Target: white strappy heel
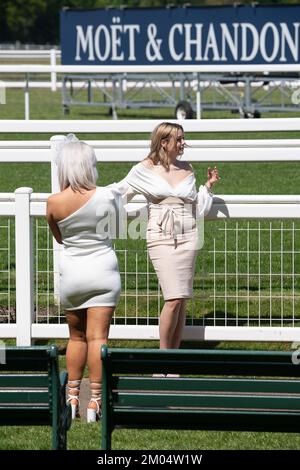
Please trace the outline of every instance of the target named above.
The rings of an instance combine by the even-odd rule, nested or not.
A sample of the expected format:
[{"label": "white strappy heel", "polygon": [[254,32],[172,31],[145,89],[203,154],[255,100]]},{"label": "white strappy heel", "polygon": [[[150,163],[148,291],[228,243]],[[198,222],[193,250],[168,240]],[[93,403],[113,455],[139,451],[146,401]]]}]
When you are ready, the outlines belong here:
[{"label": "white strappy heel", "polygon": [[[72,419],[73,421],[76,417],[80,417],[79,412],[79,406],[80,404],[79,395],[81,380],[76,380],[72,381],[68,381],[68,393],[67,404],[71,404]],[[71,391],[78,392],[78,394],[73,394],[69,392]],[[76,403],[72,403],[72,400],[76,400]]]},{"label": "white strappy heel", "polygon": [[87,423],[95,422],[99,420],[101,417],[101,408],[102,390],[101,383],[99,382],[91,382],[91,396],[92,394],[89,404],[94,403],[96,404],[96,408],[92,408],[88,407],[87,410]]},{"label": "white strappy heel", "polygon": [[101,417],[101,408],[99,402],[99,400],[101,404],[101,398],[91,398],[90,401],[96,404],[96,408],[87,408],[87,422],[89,423],[98,421]]}]

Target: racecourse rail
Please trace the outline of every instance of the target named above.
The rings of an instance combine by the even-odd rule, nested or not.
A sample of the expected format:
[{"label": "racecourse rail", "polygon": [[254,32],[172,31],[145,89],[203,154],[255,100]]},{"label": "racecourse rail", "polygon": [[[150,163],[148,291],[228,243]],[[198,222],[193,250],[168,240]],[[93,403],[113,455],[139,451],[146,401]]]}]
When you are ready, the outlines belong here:
[{"label": "racecourse rail", "polygon": [[[132,65],[56,65],[56,54],[54,49],[51,53],[51,65],[34,65],[30,64],[10,65],[0,65],[0,78],[2,81],[6,74],[17,74],[25,77],[24,96],[25,119],[30,120],[30,100],[29,96],[30,82],[30,76],[38,74],[51,74],[51,87],[52,91],[56,91],[57,85],[57,74],[84,74],[91,75],[95,74],[99,75],[104,74],[153,74],[172,73],[193,74],[199,83],[201,79],[201,74],[212,73],[227,73],[232,74],[232,65]],[[234,70],[235,74],[245,74],[249,73],[254,74],[269,74],[273,73],[281,74],[298,73],[300,70],[300,65],[296,64],[276,65],[272,64],[264,65],[259,64],[251,65],[245,65],[235,65]],[[196,108],[197,118],[201,118],[200,90],[197,90],[197,104]]]}]

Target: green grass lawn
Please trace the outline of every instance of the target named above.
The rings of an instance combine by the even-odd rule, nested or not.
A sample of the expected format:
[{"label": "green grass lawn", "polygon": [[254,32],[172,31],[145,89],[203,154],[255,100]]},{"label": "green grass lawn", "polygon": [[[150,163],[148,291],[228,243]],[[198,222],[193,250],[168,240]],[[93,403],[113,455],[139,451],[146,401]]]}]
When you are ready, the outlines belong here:
[{"label": "green grass lawn", "polygon": [[[300,446],[300,435],[287,433],[268,433],[212,431],[164,430],[158,430],[116,429],[112,435],[112,450],[119,450],[226,450],[298,450]],[[51,429],[46,427],[13,427],[1,426],[1,437],[0,450],[46,450],[51,448]],[[68,433],[68,450],[99,450],[101,445],[101,429],[98,423],[88,425],[83,422],[76,420]]]}]

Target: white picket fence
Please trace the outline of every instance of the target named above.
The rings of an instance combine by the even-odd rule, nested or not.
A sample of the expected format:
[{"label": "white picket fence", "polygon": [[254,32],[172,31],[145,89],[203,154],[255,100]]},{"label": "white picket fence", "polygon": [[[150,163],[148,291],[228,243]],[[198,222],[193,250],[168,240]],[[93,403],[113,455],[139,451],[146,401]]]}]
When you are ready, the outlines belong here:
[{"label": "white picket fence", "polygon": [[[211,293],[206,297],[205,286],[191,306],[191,324],[186,327],[184,337],[190,340],[298,341],[300,334],[300,298],[298,294],[299,276],[297,271],[299,255],[298,242],[300,211],[300,196],[215,196],[213,207],[207,219],[211,231],[215,224],[223,221],[218,230],[222,237],[215,237],[213,243],[207,250],[212,267],[207,276],[213,285]],[[47,194],[35,194],[28,188],[20,188],[13,194],[0,193],[0,217],[15,219],[15,247],[7,245],[4,249],[7,254],[7,285],[13,284],[13,275],[10,271],[9,251],[15,251],[16,321],[4,315],[0,327],[0,338],[17,338],[17,344],[27,345],[35,338],[67,338],[68,333],[62,312],[58,309],[57,315],[47,306],[47,315],[43,317],[37,307],[39,296],[43,294],[49,300],[53,292],[49,290],[51,276],[57,276],[57,266],[47,266],[47,283],[45,292],[39,293],[38,276],[44,274],[34,265],[34,258],[44,250],[50,261],[53,253],[50,236],[46,225],[39,227],[40,221],[44,221]],[[143,339],[157,339],[159,312],[162,302],[159,290],[139,292],[139,280],[143,275],[147,279],[153,275],[150,268],[141,273],[139,260],[136,256],[135,269],[120,266],[124,278],[122,311],[115,318],[111,330],[111,338]],[[300,161],[300,139],[268,139],[262,140],[193,140],[185,155],[188,160],[213,162],[224,161]],[[49,132],[53,133],[82,132],[150,132],[158,122],[151,121],[0,121],[0,132]],[[194,132],[300,130],[300,118],[247,121],[241,120],[189,121],[183,122],[187,136]],[[52,166],[52,189],[57,189],[56,173],[49,141],[1,141],[0,148],[0,162],[49,162]],[[113,162],[137,161],[145,157],[148,141],[101,140],[89,141],[95,147],[98,160],[102,162]],[[33,222],[36,240],[40,229],[47,231],[47,247],[42,249],[33,242]],[[268,260],[268,271],[262,272],[260,261],[252,271],[251,263],[254,258]],[[199,312],[207,302],[211,314],[199,322]],[[135,292],[127,287],[131,275],[135,277]],[[118,256],[129,257],[138,255],[120,250]],[[12,229],[8,222],[1,224],[9,235]],[[146,316],[142,318],[139,311],[145,301]],[[221,255],[224,271],[218,271],[218,259]],[[135,302],[133,315],[129,310],[128,304],[130,300]],[[255,231],[257,241],[254,248],[251,236]],[[234,278],[234,291],[230,290],[229,285]],[[138,205],[144,201],[138,197],[134,203]],[[243,305],[246,314],[239,315]],[[272,284],[275,280],[278,285],[277,291]],[[290,283],[291,289],[286,290],[286,282]],[[268,247],[264,246],[266,236],[268,240]],[[279,265],[277,272],[274,268],[274,263]],[[220,320],[220,304],[223,312]],[[8,305],[14,307],[12,299]],[[259,288],[254,292],[254,285]]]}]

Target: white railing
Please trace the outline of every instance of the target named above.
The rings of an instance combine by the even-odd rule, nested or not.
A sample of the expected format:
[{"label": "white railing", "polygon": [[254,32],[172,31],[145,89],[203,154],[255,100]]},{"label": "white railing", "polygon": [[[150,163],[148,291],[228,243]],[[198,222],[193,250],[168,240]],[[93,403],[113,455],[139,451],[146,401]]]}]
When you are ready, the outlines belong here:
[{"label": "white railing", "polygon": [[[300,139],[283,139],[256,140],[195,140],[189,141],[189,147],[187,147],[183,158],[192,162],[243,162],[288,161],[299,161]],[[85,140],[88,144],[92,145],[95,150],[97,158],[99,162],[138,162],[146,155],[149,149],[149,140]],[[0,162],[38,162],[51,163],[52,159],[51,146],[51,141],[0,141]],[[55,140],[55,136],[51,139]]]},{"label": "white railing", "polygon": [[[61,55],[61,51],[57,49],[53,48],[52,49],[44,50],[0,50],[0,59],[9,59],[9,60],[13,59],[29,60],[44,59],[49,60],[51,68],[57,66],[58,59],[60,59]],[[55,70],[50,72],[51,79],[50,83],[50,87],[52,91],[57,91],[57,74]]]},{"label": "white railing", "polygon": [[[25,78],[24,96],[25,110],[25,119],[30,120],[29,89],[29,76],[36,74],[51,74],[51,87],[54,92],[56,89],[56,74],[85,74],[90,75],[95,74],[99,75],[108,74],[120,74],[124,73],[131,74],[155,74],[172,73],[195,74],[195,78],[199,83],[200,79],[200,74],[211,73],[232,73],[232,65],[145,65],[53,65],[56,60],[56,56],[53,51],[51,58],[51,65],[33,65],[29,64],[11,65],[0,65],[0,78],[6,74],[22,74]],[[291,73],[300,72],[300,64],[295,64],[279,65],[269,64],[267,65],[237,65],[233,68],[235,73],[260,73],[264,74],[275,73],[286,74]],[[201,114],[200,110],[201,108],[200,104],[201,98],[199,89],[196,93],[197,106],[196,107],[197,117],[200,118]]]},{"label": "white railing", "polygon": [[54,63],[50,60],[53,53],[57,58],[61,58],[61,51],[58,49],[52,48],[50,49],[37,49],[39,50],[31,49],[26,50],[8,49],[0,49],[0,59],[20,59],[24,60],[35,59],[45,59],[50,61],[50,65],[56,65],[56,60]]},{"label": "white railing", "polygon": [[[195,340],[269,340],[294,341],[299,339],[300,305],[297,266],[299,257],[297,238],[299,232],[300,196],[257,196],[216,196],[207,224],[217,227],[217,235],[205,249],[210,263],[205,276],[200,267],[196,273],[196,297],[190,308],[189,324],[185,330],[185,338]],[[2,247],[5,259],[0,271],[7,280],[7,288],[0,292],[0,337],[17,339],[17,344],[29,344],[32,338],[66,338],[68,333],[60,307],[56,302],[53,280],[58,273],[53,258],[52,240],[44,219],[47,194],[34,194],[23,189],[14,194],[0,194],[0,206],[1,226],[6,233],[7,245]],[[158,319],[162,302],[159,289],[148,288],[155,277],[147,260],[141,262],[138,254],[117,246],[121,272],[124,280],[120,311],[115,317],[111,332],[111,338],[158,338]],[[191,146],[185,150],[185,158],[191,161],[300,161],[300,140],[296,139],[256,140],[208,140],[190,141]],[[91,133],[149,133],[160,121],[14,121],[0,121],[0,132],[18,133],[66,133],[70,132]],[[300,118],[282,119],[184,121],[187,138],[195,132],[300,131]],[[57,190],[56,172],[51,151],[51,141],[12,141],[0,141],[0,162],[47,162],[52,165],[52,189]],[[140,161],[148,151],[148,140],[87,141],[94,146],[99,162]],[[46,268],[35,265],[33,277],[33,263],[41,255]],[[45,233],[46,245],[39,246],[37,241],[41,232]],[[204,304],[208,306],[206,317],[199,316]],[[35,241],[32,245],[31,228],[34,220]],[[198,285],[207,281],[210,287],[201,290]],[[138,281],[145,277],[145,285],[140,289]],[[12,233],[14,224],[16,232],[14,247]],[[16,281],[16,299],[11,295]],[[130,286],[131,278],[135,278],[135,287]],[[220,270],[220,256],[225,270]],[[146,260],[146,251],[144,246],[142,255]],[[14,252],[16,256],[16,268],[13,263]],[[1,299],[8,297],[5,306]],[[260,267],[263,259],[265,272]],[[253,243],[252,233],[257,234]],[[142,202],[138,197],[135,204]],[[257,258],[255,266],[250,265]],[[14,317],[14,306],[16,311],[16,321]]]},{"label": "white railing", "polygon": [[[233,66],[224,64],[212,65],[189,65],[185,64],[181,65],[106,65],[58,65],[54,66],[50,65],[43,65],[21,64],[19,66],[15,65],[0,65],[0,73],[31,73],[29,74],[39,73],[39,74],[52,72],[61,73],[79,73],[95,74],[134,73],[196,73],[233,73]],[[300,72],[300,64],[238,64],[234,66],[234,73],[270,73],[275,72],[279,73]]]},{"label": "white railing", "polygon": [[[90,133],[98,134],[109,133],[119,134],[126,133],[136,134],[143,133],[149,133],[163,120],[29,120],[0,120],[0,133],[28,133],[32,134],[47,133],[57,133],[59,134],[71,132]],[[226,132],[236,133],[243,132],[277,132],[300,131],[300,118],[269,118],[265,119],[222,119],[190,120],[179,121],[172,119],[164,119],[170,122],[175,122],[182,125],[188,137],[194,133],[201,133],[212,132],[216,134]],[[221,140],[214,142],[219,147],[227,144]],[[244,148],[247,144],[251,147],[251,138],[245,142]],[[268,145],[268,140],[261,139],[260,143]],[[285,146],[286,141],[284,138],[280,146]],[[126,140],[122,141],[126,146]]]}]

